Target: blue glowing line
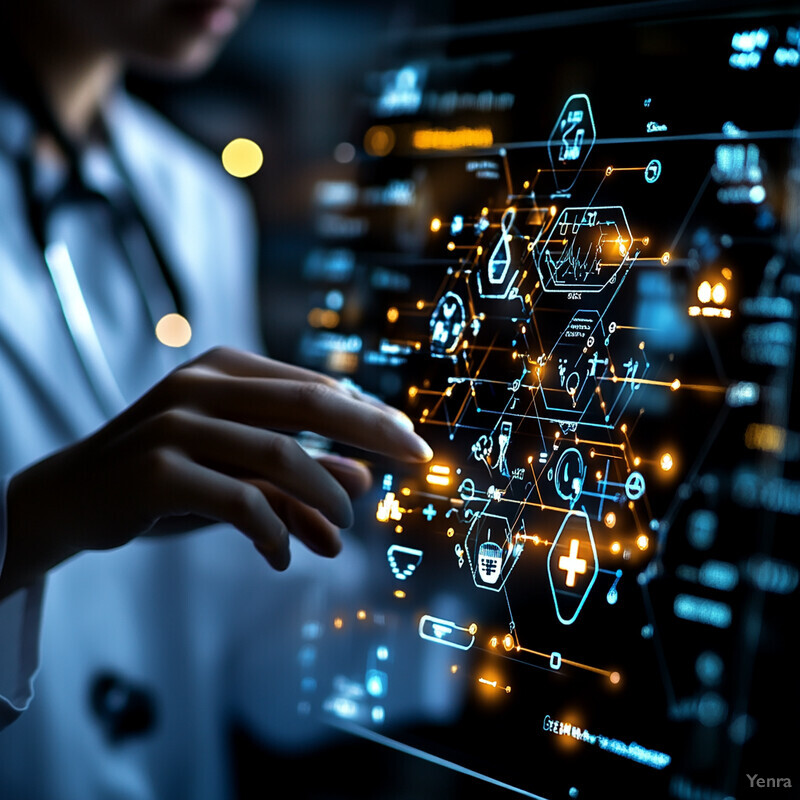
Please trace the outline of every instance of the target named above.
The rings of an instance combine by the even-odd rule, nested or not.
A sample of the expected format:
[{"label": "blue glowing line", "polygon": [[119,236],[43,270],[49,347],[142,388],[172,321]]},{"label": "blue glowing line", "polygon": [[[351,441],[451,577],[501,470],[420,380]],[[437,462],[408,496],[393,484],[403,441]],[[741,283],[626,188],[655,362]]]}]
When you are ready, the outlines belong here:
[{"label": "blue glowing line", "polygon": [[602,517],[603,505],[606,497],[605,490],[608,486],[608,475],[609,469],[610,459],[606,459],[605,473],[604,478],[602,483],[603,491],[601,494],[601,498],[599,506],[598,516],[597,518],[599,522]]},{"label": "blue glowing line", "polygon": [[455,771],[536,800],[549,800],[541,795],[531,793],[518,787],[502,782],[489,776],[469,769],[454,762],[449,761],[417,748],[408,745],[353,723],[324,719],[325,723],[349,733],[372,741],[410,755],[418,757],[431,763],[451,769]]},{"label": "blue glowing line", "polygon": [[[585,489],[582,493],[583,496],[588,496],[600,498],[610,500],[615,502],[619,500],[619,496],[609,495],[601,493],[593,492],[586,490]],[[600,516],[597,517],[598,521],[600,520]]]}]

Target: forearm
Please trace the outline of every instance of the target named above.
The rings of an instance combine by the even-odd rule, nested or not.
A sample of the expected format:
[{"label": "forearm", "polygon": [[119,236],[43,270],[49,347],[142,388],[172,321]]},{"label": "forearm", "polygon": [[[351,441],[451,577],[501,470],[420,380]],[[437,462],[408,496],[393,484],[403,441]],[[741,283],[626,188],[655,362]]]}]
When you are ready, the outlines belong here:
[{"label": "forearm", "polygon": [[0,600],[21,588],[35,584],[52,568],[79,552],[80,548],[66,536],[60,526],[54,524],[53,517],[58,515],[59,503],[56,497],[46,496],[36,490],[36,473],[31,474],[39,465],[17,474],[10,480],[6,494],[6,551],[0,574]]}]

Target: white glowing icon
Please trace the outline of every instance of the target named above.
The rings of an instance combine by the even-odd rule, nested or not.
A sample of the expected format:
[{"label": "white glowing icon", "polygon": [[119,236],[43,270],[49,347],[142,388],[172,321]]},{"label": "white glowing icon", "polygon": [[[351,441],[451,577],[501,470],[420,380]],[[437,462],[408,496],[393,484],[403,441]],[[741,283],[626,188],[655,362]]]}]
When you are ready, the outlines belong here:
[{"label": "white glowing icon", "polygon": [[478,563],[479,573],[484,582],[491,584],[495,584],[500,576],[503,558],[502,548],[496,543],[492,542],[484,542],[479,549]]}]

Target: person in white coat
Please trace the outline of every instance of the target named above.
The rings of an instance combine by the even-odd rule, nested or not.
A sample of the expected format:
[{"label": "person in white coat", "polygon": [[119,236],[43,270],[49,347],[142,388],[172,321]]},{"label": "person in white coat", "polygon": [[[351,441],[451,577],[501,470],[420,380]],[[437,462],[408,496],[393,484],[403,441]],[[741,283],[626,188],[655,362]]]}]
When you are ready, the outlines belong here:
[{"label": "person in white coat", "polygon": [[[255,309],[254,232],[248,203],[217,161],[120,88],[120,75],[128,62],[193,72],[208,63],[248,9],[240,0],[31,0],[0,10],[0,26],[23,62],[7,57],[0,70],[0,729],[0,796],[27,798],[222,798],[232,791],[225,727],[237,719],[272,744],[289,744],[311,734],[294,715],[293,637],[308,606],[332,585],[346,585],[360,569],[357,549],[328,562],[341,548],[339,529],[352,523],[351,497],[367,487],[370,474],[358,462],[338,456],[310,457],[290,434],[304,430],[408,461],[425,461],[433,455],[406,416],[321,375],[260,356]],[[153,334],[156,322],[178,311],[191,325],[191,342],[180,350],[164,347]],[[290,570],[290,532],[306,546],[293,548]]]}]

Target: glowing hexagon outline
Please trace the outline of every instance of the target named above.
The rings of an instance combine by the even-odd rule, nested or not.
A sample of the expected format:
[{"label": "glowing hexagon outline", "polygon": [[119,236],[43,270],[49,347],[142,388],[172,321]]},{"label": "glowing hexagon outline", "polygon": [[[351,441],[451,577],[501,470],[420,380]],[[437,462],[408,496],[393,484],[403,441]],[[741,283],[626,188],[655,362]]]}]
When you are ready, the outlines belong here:
[{"label": "glowing hexagon outline", "polygon": [[[547,144],[549,157],[558,193],[566,193],[571,189],[583,168],[596,140],[596,131],[590,99],[585,93],[575,93],[568,98],[557,118]],[[581,161],[580,166],[576,168],[574,176],[568,186],[560,187],[558,175],[556,164],[553,158],[553,148],[555,140],[562,141],[557,137],[559,133],[558,127],[565,114],[570,103],[577,99],[584,99],[591,127],[591,140]],[[563,162],[557,160],[559,165]]]},{"label": "glowing hexagon outline", "polygon": [[470,573],[474,584],[478,588],[496,592],[501,591],[518,561],[524,547],[524,542],[517,542],[509,555],[504,562],[504,566],[514,559],[500,583],[496,586],[489,586],[478,584],[475,578],[475,568],[472,562],[468,542],[479,519],[491,518],[502,520],[505,526],[507,543],[511,543],[513,540],[510,523],[505,516],[490,514],[481,511],[475,514],[464,542],[464,550],[466,554],[470,569]]},{"label": "glowing hexagon outline", "polygon": [[[547,239],[540,247],[535,263],[543,291],[555,293],[572,292],[583,292],[595,294],[605,290],[612,281],[616,282],[616,278],[627,262],[627,268],[620,281],[620,285],[635,261],[635,257],[631,258],[631,246],[633,242],[633,238],[624,208],[620,205],[610,206],[567,207],[563,208],[551,229]],[[566,285],[548,286],[548,280],[544,275],[541,264],[547,246],[553,238],[553,232],[561,222],[563,216],[569,212],[597,212],[611,209],[619,210],[630,243],[619,265],[613,273],[609,276],[604,284],[595,286],[589,286],[577,283]],[[554,278],[551,275],[549,281],[554,282]]]},{"label": "glowing hexagon outline", "polygon": [[[487,287],[484,291],[482,275],[482,268],[477,270],[477,280],[479,296],[486,299],[513,299],[519,296],[517,288],[514,284],[520,272],[519,268],[515,269],[512,276],[511,255],[509,251],[509,258],[501,279],[494,281],[488,274],[488,266],[495,252],[501,245],[504,237],[510,236],[516,238],[510,233],[516,217],[516,209],[512,205],[503,214],[501,218],[501,232],[493,250],[486,260],[487,272]],[[503,222],[509,214],[510,218],[507,227]],[[499,287],[505,287],[502,291]]]},{"label": "glowing hexagon outline", "polygon": [[[429,321],[430,335],[430,343],[431,355],[434,357],[452,358],[462,340],[464,332],[467,328],[467,314],[464,302],[460,295],[452,291],[447,291],[438,301]],[[435,323],[434,318],[436,318],[447,298],[451,296],[457,300],[456,304],[461,312],[462,324],[454,343],[450,348],[442,348],[435,343],[433,339],[433,334],[435,327]]]},{"label": "glowing hexagon outline", "polygon": [[[580,511],[572,510],[566,514],[561,526],[551,546],[547,561],[548,577],[558,620],[565,625],[570,625],[574,623],[581,611],[591,590],[595,584],[599,570],[597,552],[589,518],[584,506]],[[554,584],[551,563],[557,545],[565,529],[567,523],[571,516],[580,516],[585,523],[594,559],[594,568],[592,577],[572,617],[568,621],[562,617]]]}]

